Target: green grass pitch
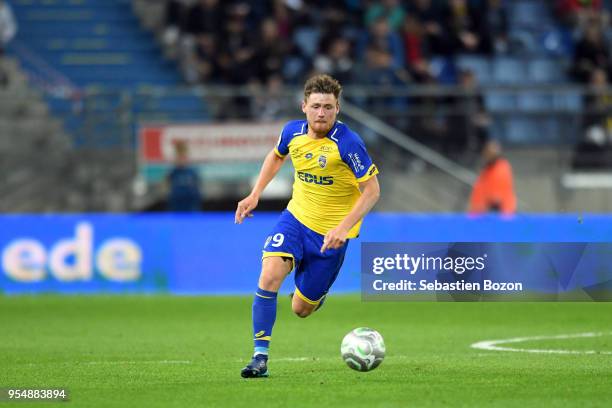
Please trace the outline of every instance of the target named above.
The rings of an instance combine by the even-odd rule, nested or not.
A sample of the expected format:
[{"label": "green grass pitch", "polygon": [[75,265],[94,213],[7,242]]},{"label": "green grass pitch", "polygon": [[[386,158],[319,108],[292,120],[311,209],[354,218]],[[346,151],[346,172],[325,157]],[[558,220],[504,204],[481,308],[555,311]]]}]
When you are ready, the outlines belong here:
[{"label": "green grass pitch", "polygon": [[[63,387],[70,390],[70,407],[434,407],[473,407],[612,406],[612,354],[612,334],[591,338],[553,339],[511,345],[534,349],[597,350],[599,354],[542,354],[478,350],[469,347],[477,341],[529,336],[569,334],[588,332],[612,332],[612,303],[406,303],[361,302],[357,295],[333,295],[316,315],[302,320],[291,313],[289,299],[284,295],[279,301],[279,311],[271,348],[270,378],[244,380],[238,374],[252,351],[250,320],[251,297],[96,296],[0,296],[0,387],[37,388]],[[379,368],[369,373],[352,372],[339,358],[340,339],[358,325],[377,328],[385,338],[388,356]],[[0,403],[0,406],[43,406],[39,403]]]}]

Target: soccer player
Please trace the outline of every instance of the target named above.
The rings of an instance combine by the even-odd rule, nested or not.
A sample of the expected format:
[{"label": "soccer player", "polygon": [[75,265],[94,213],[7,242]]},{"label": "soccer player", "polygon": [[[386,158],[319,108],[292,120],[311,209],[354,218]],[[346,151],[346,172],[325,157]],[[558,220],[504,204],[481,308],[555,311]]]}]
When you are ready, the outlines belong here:
[{"label": "soccer player", "polygon": [[251,193],[238,204],[234,221],[239,224],[252,214],[264,189],[277,173],[289,155],[295,169],[292,198],[264,243],[262,267],[252,309],[253,329],[255,350],[252,360],[241,372],[243,378],[268,377],[268,349],[276,316],[277,293],[284,279],[294,270],[295,291],[292,300],[292,310],[300,317],[305,318],[321,307],[328,291],[335,280],[343,262],[349,239],[357,237],[363,218],[378,200],[380,192],[377,176],[378,172],[359,136],[337,119],[341,86],[336,80],[326,75],[317,75],[305,83],[302,108],[307,120],[290,121],[282,129],[277,145],[266,157]]}]

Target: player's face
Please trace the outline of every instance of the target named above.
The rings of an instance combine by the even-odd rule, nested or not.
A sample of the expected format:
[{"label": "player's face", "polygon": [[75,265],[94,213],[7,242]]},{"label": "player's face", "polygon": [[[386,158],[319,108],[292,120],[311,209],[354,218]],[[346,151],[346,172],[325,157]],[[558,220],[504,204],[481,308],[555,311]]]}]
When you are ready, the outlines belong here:
[{"label": "player's face", "polygon": [[336,117],[339,111],[339,106],[338,101],[333,94],[314,93],[309,95],[308,99],[302,103],[302,109],[306,116],[309,128],[318,136],[325,136],[330,130],[336,121]]}]

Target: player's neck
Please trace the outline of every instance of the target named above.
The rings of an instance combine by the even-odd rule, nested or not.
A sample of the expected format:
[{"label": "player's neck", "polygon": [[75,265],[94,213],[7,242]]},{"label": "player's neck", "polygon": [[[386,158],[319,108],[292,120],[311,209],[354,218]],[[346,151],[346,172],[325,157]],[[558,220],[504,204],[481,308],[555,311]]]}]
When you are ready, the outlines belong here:
[{"label": "player's neck", "polygon": [[328,132],[324,133],[316,133],[310,129],[309,128],[307,135],[309,138],[317,140],[322,139],[323,139],[327,136]]},{"label": "player's neck", "polygon": [[313,127],[308,126],[307,134],[307,138],[308,137],[312,139],[318,140],[326,138],[329,133],[334,127],[336,122],[334,120],[334,125],[329,129],[325,132],[316,132],[311,128]]}]

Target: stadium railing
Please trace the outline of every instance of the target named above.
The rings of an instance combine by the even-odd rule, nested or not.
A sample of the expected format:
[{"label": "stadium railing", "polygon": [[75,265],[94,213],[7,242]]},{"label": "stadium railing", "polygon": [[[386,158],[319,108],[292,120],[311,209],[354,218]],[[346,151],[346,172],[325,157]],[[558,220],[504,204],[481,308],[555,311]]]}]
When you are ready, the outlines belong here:
[{"label": "stadium railing", "polygon": [[[585,98],[594,92],[587,88],[560,85],[490,86],[467,92],[459,87],[375,87],[347,85],[345,89],[341,118],[357,128],[383,171],[382,180],[388,192],[378,209],[392,211],[464,211],[470,184],[479,165],[475,142],[478,138],[477,129],[465,120],[466,146],[447,148],[444,143],[456,132],[451,119],[478,114],[478,103],[455,103],[461,99],[481,95],[490,120],[489,133],[503,144],[515,168],[517,190],[524,203],[521,210],[537,211],[580,210],[602,211],[608,208],[610,190],[601,191],[601,186],[593,187],[581,182],[580,195],[572,194],[576,183],[562,183],[565,175],[572,172],[573,148],[583,139],[585,118],[596,115],[612,115],[610,106],[594,111],[585,105]],[[56,210],[116,211],[137,209],[142,200],[134,199],[133,183],[138,167],[135,151],[136,130],[142,123],[237,123],[274,121],[303,117],[300,109],[301,89],[287,88],[273,94],[261,88],[244,87],[238,88],[203,86],[189,89],[153,87],[135,90],[89,89],[75,93],[48,92],[45,97],[54,115],[62,121],[64,129],[71,137],[73,150],[87,154],[78,154],[66,164],[66,182],[60,187],[76,198],[72,207],[64,202]],[[237,197],[249,190],[248,181],[234,185]],[[429,149],[407,149],[415,140]],[[589,188],[598,190],[594,203],[589,197]],[[208,186],[212,195],[219,191],[218,186]],[[607,173],[608,168],[599,168],[598,173]],[[424,125],[429,134],[420,132]]]}]

